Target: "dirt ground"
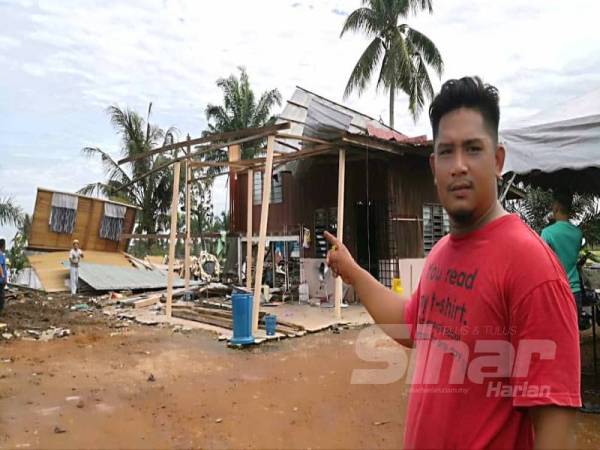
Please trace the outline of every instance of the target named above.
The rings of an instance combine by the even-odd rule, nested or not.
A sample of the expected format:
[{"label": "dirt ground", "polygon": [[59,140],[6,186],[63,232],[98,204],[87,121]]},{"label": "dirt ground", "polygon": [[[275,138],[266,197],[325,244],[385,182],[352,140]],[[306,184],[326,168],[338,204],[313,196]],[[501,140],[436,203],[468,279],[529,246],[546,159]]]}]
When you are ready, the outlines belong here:
[{"label": "dirt ground", "polygon": [[[110,328],[100,311],[66,313],[74,335],[48,342],[13,340],[0,342],[0,448],[246,448],[401,448],[408,386],[401,380],[392,384],[351,384],[354,369],[383,367],[377,364],[361,361],[356,352],[356,343],[369,329],[344,330],[339,335],[329,331],[300,338],[267,343],[249,350],[230,350],[210,333],[199,331],[183,333],[166,328],[131,325],[126,328]],[[579,414],[576,428],[577,448],[600,448],[600,415]],[[396,344],[378,337],[376,331],[371,337],[383,351],[395,351]],[[591,394],[598,390],[590,384]]]}]

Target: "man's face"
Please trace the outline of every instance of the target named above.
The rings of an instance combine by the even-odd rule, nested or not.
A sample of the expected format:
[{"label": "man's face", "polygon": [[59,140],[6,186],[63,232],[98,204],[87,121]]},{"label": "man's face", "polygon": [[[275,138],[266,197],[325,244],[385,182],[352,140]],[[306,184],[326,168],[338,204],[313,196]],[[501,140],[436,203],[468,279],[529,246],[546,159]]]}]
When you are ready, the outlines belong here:
[{"label": "man's face", "polygon": [[73,247],[75,250],[79,249],[79,243],[73,243]]},{"label": "man's face", "polygon": [[483,117],[478,110],[467,108],[460,108],[443,116],[439,123],[437,136],[434,145],[434,152],[430,159],[430,163],[436,184],[439,198],[450,217],[454,222],[467,225],[475,222],[489,210],[497,199],[497,189],[496,178],[500,175],[504,161],[504,148],[496,146],[493,138],[485,125]]}]

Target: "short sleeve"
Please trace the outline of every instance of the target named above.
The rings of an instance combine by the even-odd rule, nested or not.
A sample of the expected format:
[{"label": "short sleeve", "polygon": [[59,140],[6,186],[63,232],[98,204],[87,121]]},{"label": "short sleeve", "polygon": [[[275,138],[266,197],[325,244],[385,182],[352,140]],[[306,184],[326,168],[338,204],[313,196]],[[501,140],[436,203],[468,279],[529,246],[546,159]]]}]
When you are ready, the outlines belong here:
[{"label": "short sleeve", "polygon": [[541,239],[551,248],[553,248],[553,245],[551,241],[551,237],[550,234],[547,229],[543,229],[540,236],[541,236]]},{"label": "short sleeve", "polygon": [[511,381],[513,403],[514,407],[527,407],[549,405],[576,407],[581,406],[580,388],[580,363],[579,340],[575,302],[568,284],[563,280],[550,280],[540,284],[524,295],[510,307],[511,339],[515,355]]}]

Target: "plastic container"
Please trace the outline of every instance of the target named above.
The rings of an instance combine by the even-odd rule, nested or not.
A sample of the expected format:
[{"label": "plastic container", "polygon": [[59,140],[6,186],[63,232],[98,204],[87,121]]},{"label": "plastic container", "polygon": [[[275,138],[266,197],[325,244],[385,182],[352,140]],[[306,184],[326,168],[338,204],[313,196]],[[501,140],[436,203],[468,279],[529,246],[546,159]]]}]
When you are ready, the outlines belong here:
[{"label": "plastic container", "polygon": [[267,336],[274,336],[276,332],[276,323],[277,325],[276,317],[275,315],[269,314],[264,317],[264,319],[266,331]]},{"label": "plastic container", "polygon": [[402,286],[401,279],[399,278],[393,278],[392,281],[392,291],[393,291],[398,294],[401,295],[403,294],[404,290]]},{"label": "plastic container", "polygon": [[302,302],[308,302],[309,300],[309,288],[308,283],[303,283],[298,286],[299,297],[299,301]]},{"label": "plastic container", "polygon": [[254,337],[252,334],[252,321],[253,299],[252,295],[247,293],[233,293],[232,298],[233,333],[233,336],[229,343],[236,345],[246,345],[254,343]]}]

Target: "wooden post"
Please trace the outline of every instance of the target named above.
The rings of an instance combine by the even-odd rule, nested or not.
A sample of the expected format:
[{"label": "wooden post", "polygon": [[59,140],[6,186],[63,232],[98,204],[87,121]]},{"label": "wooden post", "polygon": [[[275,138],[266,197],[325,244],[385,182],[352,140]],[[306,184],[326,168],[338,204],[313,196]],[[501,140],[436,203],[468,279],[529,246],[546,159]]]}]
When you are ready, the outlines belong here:
[{"label": "wooden post", "polygon": [[[185,166],[186,173],[185,176],[185,215],[186,237],[184,243],[184,272],[185,290],[189,289],[190,284],[191,260],[190,262],[191,230],[191,201],[189,180],[191,179],[191,160],[187,158]],[[188,156],[191,152],[191,146],[188,145],[187,150]],[[187,137],[188,141],[190,140],[189,134]]]},{"label": "wooden post", "polygon": [[263,179],[263,186],[259,238],[255,276],[254,293],[253,316],[253,333],[257,333],[258,327],[259,312],[262,284],[263,271],[265,252],[265,245],[267,229],[272,177],[273,155],[275,140],[275,135],[269,135],[267,143],[267,150],[266,161]]},{"label": "wooden post", "polygon": [[247,250],[246,263],[246,287],[251,290],[252,286],[252,252],[253,244],[252,246],[253,226],[253,196],[254,174],[253,170],[249,169],[247,173],[248,178],[247,187],[247,236],[246,234],[247,241],[246,252]]},{"label": "wooden post", "polygon": [[[341,241],[343,241],[344,213],[344,203],[345,181],[345,149],[340,149],[339,153],[338,174],[338,193],[337,216],[337,238]],[[334,294],[336,319],[341,321],[341,307],[343,290],[343,286],[341,277],[337,277],[335,280],[335,289]]]},{"label": "wooden post", "polygon": [[166,301],[166,315],[170,320],[172,311],[172,302],[174,278],[174,261],[175,257],[176,235],[178,208],[179,185],[180,169],[180,162],[176,162],[174,166],[173,191],[171,209],[171,224],[169,245],[168,264],[167,300]]}]

